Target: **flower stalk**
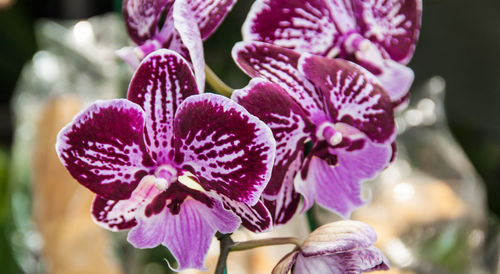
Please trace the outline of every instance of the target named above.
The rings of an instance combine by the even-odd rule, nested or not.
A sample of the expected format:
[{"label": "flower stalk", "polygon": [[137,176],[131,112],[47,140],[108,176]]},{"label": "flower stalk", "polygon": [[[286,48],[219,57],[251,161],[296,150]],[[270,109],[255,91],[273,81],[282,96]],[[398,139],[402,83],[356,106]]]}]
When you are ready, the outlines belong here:
[{"label": "flower stalk", "polygon": [[216,236],[220,243],[220,253],[216,267],[215,274],[222,274],[226,273],[226,265],[227,259],[229,252],[234,251],[242,251],[265,246],[277,245],[292,244],[299,248],[302,242],[300,239],[293,237],[288,237],[272,238],[252,240],[240,242],[234,242],[229,234],[224,234],[217,232]]},{"label": "flower stalk", "polygon": [[205,68],[206,80],[211,87],[219,94],[227,97],[230,98],[232,94],[233,90],[234,89],[230,87],[221,80],[210,67],[206,64],[205,63]]}]

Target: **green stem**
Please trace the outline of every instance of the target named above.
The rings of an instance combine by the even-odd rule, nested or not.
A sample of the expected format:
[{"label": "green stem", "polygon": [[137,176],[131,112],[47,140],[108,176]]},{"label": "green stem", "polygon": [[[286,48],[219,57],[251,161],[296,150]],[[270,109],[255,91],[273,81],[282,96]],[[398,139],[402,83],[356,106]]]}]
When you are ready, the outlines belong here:
[{"label": "green stem", "polygon": [[300,247],[300,246],[302,242],[300,239],[292,237],[282,237],[280,238],[274,238],[262,239],[252,240],[241,242],[237,242],[231,247],[231,251],[241,251],[255,248],[265,246],[275,245],[292,244],[298,247]]},{"label": "green stem", "polygon": [[233,91],[233,88],[230,87],[223,82],[213,71],[207,64],[205,64],[205,68],[206,80],[213,89],[218,93],[229,98],[230,98]]},{"label": "green stem", "polygon": [[218,232],[217,231],[216,236],[220,243],[220,253],[216,267],[214,274],[224,274],[226,273],[226,269],[227,259],[229,253],[234,243],[230,235],[232,234],[223,234]]},{"label": "green stem", "polygon": [[317,220],[313,211],[314,207],[311,207],[306,213],[306,215],[310,231],[311,232],[315,230],[315,229],[319,227],[318,221]]}]

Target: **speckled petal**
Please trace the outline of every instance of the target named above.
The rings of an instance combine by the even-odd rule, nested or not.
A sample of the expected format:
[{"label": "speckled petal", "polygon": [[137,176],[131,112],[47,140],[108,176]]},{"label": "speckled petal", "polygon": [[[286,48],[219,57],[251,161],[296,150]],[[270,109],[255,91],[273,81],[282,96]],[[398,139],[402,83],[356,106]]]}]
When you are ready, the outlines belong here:
[{"label": "speckled petal", "polygon": [[327,109],[329,110],[330,120],[346,123],[358,129],[368,136],[372,140],[379,143],[389,143],[393,141],[395,137],[395,127],[393,113],[393,105],[390,99],[381,86],[376,83],[372,75],[359,67],[347,61],[338,59],[332,59],[308,54],[304,54],[299,61],[299,65],[300,71],[318,87],[325,94]]},{"label": "speckled petal", "polygon": [[173,133],[173,121],[176,110],[180,104],[185,98],[198,92],[192,72],[184,58],[172,51],[163,49],[155,52],[147,56],[140,65],[133,77],[129,86],[128,95],[129,100],[138,104],[144,109],[146,115],[145,134],[145,139],[147,147],[149,148],[154,159],[160,163],[166,162],[172,155],[165,154],[171,150]]},{"label": "speckled petal", "polygon": [[351,128],[353,132],[358,131],[350,136],[356,135],[356,140],[345,146],[334,148],[327,148],[315,151],[307,162],[307,168],[301,172],[301,175],[296,177],[295,184],[296,191],[304,196],[304,210],[310,208],[315,200],[320,205],[345,217],[349,217],[352,211],[364,203],[361,191],[362,182],[372,178],[388,165],[392,154],[392,150],[391,143],[387,144],[378,144],[373,142],[363,134],[355,129]]},{"label": "speckled petal", "polygon": [[189,97],[182,103],[177,112],[174,123],[176,156],[175,161],[198,178],[201,186],[207,190],[212,190],[231,199],[253,205],[257,202],[270,177],[275,154],[276,145],[271,131],[266,125],[235,102],[219,95],[211,94],[203,94]]},{"label": "speckled petal", "polygon": [[353,6],[358,24],[361,33],[364,37],[369,39],[378,46],[383,53],[385,58],[389,58],[405,65],[412,57],[418,37],[421,23],[422,0],[353,0]]},{"label": "speckled petal", "polygon": [[250,77],[260,77],[280,85],[296,102],[298,102],[312,120],[323,119],[323,95],[315,89],[314,85],[303,76],[298,70],[297,66],[300,54],[294,51],[262,42],[239,42],[233,47],[232,54],[233,58],[240,68],[246,72]]},{"label": "speckled petal", "polygon": [[230,11],[236,2],[236,0],[188,0],[190,6],[193,14],[197,23],[203,40],[207,39],[217,28],[222,22],[225,17]]},{"label": "speckled petal", "polygon": [[129,35],[134,42],[138,44],[141,44],[154,36],[158,31],[158,24],[162,13],[164,9],[168,10],[175,0],[124,0],[122,9],[124,18]]},{"label": "speckled petal", "polygon": [[271,212],[275,224],[282,224],[291,219],[296,211],[300,198],[293,188],[293,180],[296,174],[300,170],[303,157],[304,143],[311,135],[313,126],[302,109],[279,85],[272,83],[260,78],[254,78],[247,87],[233,92],[232,99],[244,107],[251,113],[256,116],[270,127],[277,144],[276,151],[276,157],[271,178],[263,194],[264,202]]},{"label": "speckled petal", "polygon": [[143,139],[144,114],[140,107],[124,99],[106,101],[98,101],[78,114],[73,121],[60,131],[57,138],[56,151],[61,161],[70,173],[77,181],[97,194],[107,199],[118,200],[129,198],[143,176],[150,172],[150,168],[153,164],[146,151]]},{"label": "speckled petal", "polygon": [[115,231],[127,229],[134,227],[137,223],[135,219],[135,214],[136,210],[146,203],[150,202],[151,199],[161,192],[154,186],[154,180],[148,179],[153,176],[145,176],[141,181],[137,187],[132,193],[129,199],[115,201],[106,199],[97,195],[94,199],[92,209],[91,211],[93,220],[99,225],[112,231]]},{"label": "speckled petal", "polygon": [[221,196],[225,208],[230,210],[237,214],[241,218],[242,224],[245,228],[253,232],[263,232],[272,229],[272,217],[269,211],[266,207],[263,202],[259,201],[253,206],[250,206],[244,203],[235,201],[225,197]]},{"label": "speckled petal", "polygon": [[342,34],[335,23],[332,15],[332,11],[327,0],[314,0],[310,1],[296,0],[258,0],[254,2],[242,29],[243,37],[244,41],[261,41],[296,50],[300,52],[308,52],[325,56],[330,53],[335,56],[339,49],[338,47]]},{"label": "speckled petal", "polygon": [[210,203],[201,202],[195,199],[187,198],[182,203],[178,212],[174,213],[170,210],[168,206],[171,200],[166,200],[163,207],[158,210],[155,214],[146,214],[147,207],[142,207],[136,216],[138,224],[128,234],[128,241],[137,248],[150,248],[162,244],[167,247],[174,256],[178,263],[177,271],[189,268],[204,269],[204,263],[207,252],[212,239],[216,231],[223,233],[229,233],[234,231],[240,224],[239,218],[233,213],[224,209],[219,201],[210,198]]}]

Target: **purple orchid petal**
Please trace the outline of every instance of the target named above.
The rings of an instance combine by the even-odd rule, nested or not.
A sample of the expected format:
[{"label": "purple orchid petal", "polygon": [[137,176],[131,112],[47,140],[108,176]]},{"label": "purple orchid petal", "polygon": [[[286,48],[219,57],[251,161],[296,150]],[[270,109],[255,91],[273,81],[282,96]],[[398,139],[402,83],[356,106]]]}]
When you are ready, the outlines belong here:
[{"label": "purple orchid petal", "polygon": [[222,96],[211,94],[203,94],[189,97],[180,105],[175,118],[174,126],[176,141],[176,161],[198,178],[202,187],[207,190],[212,190],[231,199],[253,205],[257,202],[270,177],[275,154],[275,142],[271,131],[266,125],[235,102]]},{"label": "purple orchid petal", "polygon": [[168,199],[162,204],[165,205],[152,214],[147,211],[149,207],[143,207],[137,216],[138,225],[131,229],[128,235],[128,241],[137,248],[149,248],[162,244],[167,247],[174,256],[178,263],[178,268],[174,271],[178,271],[189,268],[203,269],[205,257],[212,239],[216,231],[223,233],[229,233],[234,231],[239,226],[240,222],[239,218],[231,212],[224,209],[219,201],[206,196],[209,202],[201,202],[195,199],[188,198],[184,200],[180,206],[179,211],[174,214],[169,206],[174,200]]},{"label": "purple orchid petal", "polygon": [[240,68],[246,72],[250,77],[261,77],[279,85],[297,102],[300,104],[310,118],[314,120],[319,119],[323,119],[322,100],[322,94],[316,91],[314,85],[307,80],[298,70],[297,66],[300,54],[294,51],[262,42],[239,42],[233,48],[232,52],[233,58]]},{"label": "purple orchid petal", "polygon": [[74,120],[59,132],[56,145],[56,151],[61,161],[70,173],[77,181],[97,194],[107,199],[118,200],[129,198],[143,176],[149,173],[153,163],[147,154],[143,139],[144,114],[140,107],[124,99],[106,101],[98,101],[77,115]]},{"label": "purple orchid petal", "polygon": [[368,39],[377,44],[381,51],[387,54],[384,58],[389,58],[403,64],[408,63],[412,56],[415,48],[419,33],[421,22],[421,18],[422,4],[421,0],[391,0],[387,1],[375,0],[354,0],[353,5],[358,25],[363,36]]},{"label": "purple orchid petal", "polygon": [[379,143],[389,143],[393,141],[395,137],[395,127],[393,115],[393,106],[390,99],[383,89],[371,79],[374,77],[357,66],[345,60],[326,58],[309,54],[303,54],[299,62],[299,70],[318,87],[325,95],[330,117],[336,122],[341,122],[349,124],[357,128],[367,135],[371,139]]},{"label": "purple orchid petal", "polygon": [[99,196],[95,196],[92,207],[91,211],[94,222],[103,227],[109,230],[114,231],[129,229],[133,227],[137,224],[134,213],[137,208],[135,203],[130,203],[128,199],[126,200],[119,200],[115,201],[106,199]]},{"label": "purple orchid petal", "polygon": [[132,193],[129,199],[115,201],[106,199],[97,195],[94,199],[92,209],[92,216],[95,222],[105,228],[114,231],[128,229],[134,227],[137,223],[135,219],[135,211],[144,204],[150,201],[151,198],[157,196],[160,192],[154,185],[154,176],[145,176],[141,181],[137,187]]},{"label": "purple orchid petal", "polygon": [[244,203],[235,201],[223,196],[222,197],[224,207],[230,210],[236,214],[241,218],[242,224],[244,227],[253,232],[263,232],[272,229],[272,217],[269,211],[264,204],[259,200],[254,206],[250,206]]},{"label": "purple orchid petal", "polygon": [[203,40],[207,39],[217,28],[222,22],[225,17],[230,11],[236,2],[236,0],[187,0],[196,19],[195,20],[198,26]]},{"label": "purple orchid petal", "polygon": [[276,157],[271,178],[263,194],[264,202],[271,212],[275,224],[282,224],[291,219],[296,211],[300,198],[293,188],[293,181],[296,173],[300,170],[303,157],[304,144],[311,134],[313,126],[300,106],[278,85],[259,78],[253,78],[247,87],[233,92],[232,99],[237,102],[269,126],[276,141]]},{"label": "purple orchid petal", "polygon": [[371,246],[370,248],[343,253],[333,254],[328,256],[306,257],[301,254],[297,256],[294,269],[293,269],[292,273],[310,274],[321,273],[342,273],[355,274],[377,270],[389,270],[388,261],[381,251]]},{"label": "purple orchid petal", "polygon": [[[189,59],[192,64],[196,79],[196,82],[199,90],[203,91],[205,84],[205,74],[204,70],[205,64],[204,60],[203,45],[199,28],[198,27],[195,16],[192,11],[187,0],[176,0],[173,9],[173,21],[176,29],[182,41],[182,45],[187,49],[189,55]],[[182,50],[177,52],[183,52]]]},{"label": "purple orchid petal", "polygon": [[400,105],[406,102],[405,98],[407,98],[412,84],[414,79],[414,75],[413,70],[392,60],[383,60],[382,72],[380,74],[376,75],[379,80],[396,106]]},{"label": "purple orchid petal", "polygon": [[246,41],[261,41],[296,50],[300,52],[308,52],[323,55],[334,54],[339,51],[337,44],[341,43],[342,34],[338,29],[333,19],[332,12],[330,5],[327,0],[319,0],[307,1],[297,0],[293,1],[287,0],[259,0],[254,3],[242,28],[243,38]]},{"label": "purple orchid petal", "polygon": [[377,241],[377,235],[373,228],[365,223],[359,221],[347,220],[343,220],[321,226],[311,233],[301,246],[301,253],[306,257],[313,257],[334,254],[342,253],[359,250],[371,247]]},{"label": "purple orchid petal", "polygon": [[365,203],[361,196],[361,185],[363,181],[372,178],[388,165],[392,155],[392,150],[391,143],[382,145],[373,142],[362,133],[355,129],[345,124],[341,125],[350,131],[348,135],[356,137],[356,140],[351,141],[349,145],[333,148],[327,147],[323,150],[318,149],[311,154],[308,164],[308,168],[301,173],[301,176],[297,176],[295,182],[295,187],[297,191],[304,196],[304,210],[310,208],[315,200],[318,204],[343,216],[348,217],[354,209]]},{"label": "purple orchid petal", "polygon": [[141,44],[150,39],[157,33],[158,29],[159,20],[164,9],[168,10],[175,0],[123,0],[123,15],[129,35],[134,42],[138,44]]},{"label": "purple orchid petal", "polygon": [[129,86],[128,95],[129,100],[141,106],[144,110],[146,115],[145,134],[145,138],[146,146],[150,149],[152,157],[159,163],[164,163],[166,160],[174,155],[166,155],[167,151],[172,151],[173,125],[173,121],[176,110],[183,100],[189,96],[198,93],[194,77],[186,61],[178,54],[170,50],[161,49],[149,55],[144,59],[135,73]]}]

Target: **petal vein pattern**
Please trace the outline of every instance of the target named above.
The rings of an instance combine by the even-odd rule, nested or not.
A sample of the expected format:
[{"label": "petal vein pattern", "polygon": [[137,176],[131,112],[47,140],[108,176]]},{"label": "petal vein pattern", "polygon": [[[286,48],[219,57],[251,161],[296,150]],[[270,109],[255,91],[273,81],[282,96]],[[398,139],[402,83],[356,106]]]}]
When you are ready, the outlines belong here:
[{"label": "petal vein pattern", "polygon": [[379,45],[384,53],[386,58],[390,58],[403,64],[407,64],[411,58],[419,35],[421,12],[421,1],[417,0],[360,0],[358,1],[353,1],[358,24],[364,37]]},{"label": "petal vein pattern", "polygon": [[144,121],[143,112],[138,106],[126,100],[118,99],[109,101],[99,101],[77,115],[73,121],[60,132],[57,139],[56,148],[59,157],[72,176],[86,187],[99,195],[108,199],[117,200],[128,198],[143,176],[149,173],[153,164],[144,146],[142,135]]},{"label": "petal vein pattern", "polygon": [[326,55],[337,42],[341,35],[332,19],[329,7],[325,0],[303,1],[278,0],[278,1],[265,0],[255,2],[243,26],[243,37],[245,41],[257,40],[296,50]]},{"label": "petal vein pattern", "polygon": [[198,24],[200,30],[201,36],[203,40],[207,39],[216,29],[220,25],[224,18],[229,12],[232,8],[236,2],[236,0],[188,0],[189,4]]},{"label": "petal vein pattern", "polygon": [[271,212],[275,224],[282,224],[287,222],[293,215],[298,207],[299,197],[293,187],[293,179],[296,173],[300,170],[303,157],[303,149],[305,140],[309,137],[313,127],[306,115],[299,105],[278,85],[259,78],[254,78],[246,88],[234,91],[232,98],[260,119],[270,127],[276,140],[276,157],[271,178],[263,194],[264,202]]},{"label": "petal vein pattern", "polygon": [[194,94],[198,94],[196,83],[192,72],[185,60],[178,54],[169,50],[159,50],[144,59],[140,66],[135,73],[129,86],[128,95],[129,100],[139,105],[143,108],[146,115],[145,132],[145,142],[150,151],[153,158],[160,163],[165,163],[174,155],[167,155],[167,151],[172,151],[173,125],[173,121],[176,110],[182,101],[189,96]]},{"label": "petal vein pattern", "polygon": [[299,73],[297,65],[300,56],[297,52],[279,47],[270,44],[258,42],[239,42],[234,47],[232,52],[233,58],[242,70],[252,77],[261,77],[279,85],[294,99],[301,105],[311,119],[316,119],[322,115],[322,95],[316,91],[314,85]]},{"label": "petal vein pattern", "polygon": [[344,60],[324,58],[308,54],[303,54],[299,62],[299,70],[319,88],[324,94],[330,117],[336,122],[342,122],[348,124],[357,128],[366,134],[373,140],[380,143],[388,143],[393,141],[395,137],[395,127],[393,115],[393,106],[388,96],[380,86],[370,79],[370,74],[362,70],[356,65]]},{"label": "petal vein pattern", "polygon": [[208,190],[213,190],[217,193],[238,201],[254,205],[258,199],[269,179],[275,154],[276,145],[270,129],[254,116],[250,114],[241,106],[221,96],[212,94],[205,94],[187,98],[179,108],[174,124],[174,128],[176,136],[176,150],[180,152],[176,160],[199,179],[202,186]]}]

